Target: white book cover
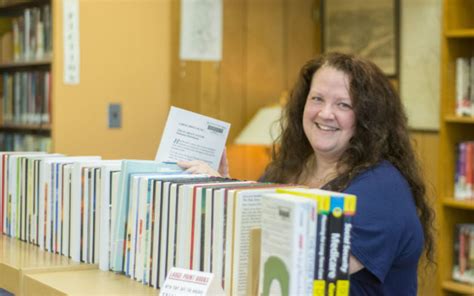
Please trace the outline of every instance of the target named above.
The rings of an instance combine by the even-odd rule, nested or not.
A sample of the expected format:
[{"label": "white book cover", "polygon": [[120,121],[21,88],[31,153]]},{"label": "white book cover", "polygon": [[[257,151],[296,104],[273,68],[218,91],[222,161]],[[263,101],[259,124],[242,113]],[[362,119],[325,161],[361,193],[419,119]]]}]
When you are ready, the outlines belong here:
[{"label": "white book cover", "polygon": [[226,189],[217,189],[214,193],[214,209],[213,213],[214,217],[213,237],[214,237],[212,244],[212,272],[216,277],[221,284],[223,280],[223,269],[224,265],[223,262],[224,244],[225,222],[225,195]]},{"label": "white book cover", "polygon": [[112,238],[112,232],[113,226],[117,220],[116,214],[117,212],[113,210],[117,205],[119,191],[121,175],[121,171],[111,172],[111,182],[110,205],[110,209],[109,214],[110,218],[109,225],[109,236],[107,237],[108,241],[107,247],[108,249],[108,264],[109,270],[114,270],[113,263],[114,263],[112,249],[113,249]]},{"label": "white book cover", "polygon": [[112,181],[114,172],[119,173],[121,165],[121,160],[112,160],[110,161],[104,161],[104,163],[100,169],[100,194],[101,198],[100,203],[100,222],[99,229],[100,233],[99,240],[99,269],[107,272],[110,268],[109,263],[110,245],[111,209],[112,193],[114,189],[111,184],[119,185],[117,183]]},{"label": "white book cover", "polygon": [[234,212],[235,200],[234,195],[236,194],[236,190],[228,190],[226,194],[227,196],[225,200],[226,203],[225,208],[225,227],[224,256],[223,260],[224,264],[223,274],[224,282],[224,290],[227,295],[231,295],[231,279],[232,265],[231,267],[232,259],[232,249],[233,245],[232,240],[233,234],[234,216]]},{"label": "white book cover", "polygon": [[131,175],[130,194],[129,192],[130,200],[130,204],[127,223],[128,228],[127,233],[127,242],[125,264],[125,273],[133,279],[135,278],[135,262],[137,246],[138,234],[139,227],[138,226],[138,213],[141,206],[140,202],[139,193],[139,188],[140,175]]},{"label": "white book cover", "polygon": [[38,230],[39,244],[41,249],[45,248],[46,237],[47,229],[52,227],[48,227],[48,221],[51,221],[51,210],[50,208],[51,204],[52,188],[53,184],[52,179],[52,166],[56,163],[71,163],[75,160],[82,159],[85,157],[63,157],[59,156],[52,158],[47,158],[41,163],[40,168],[40,187],[39,194],[40,192],[38,211],[39,217],[38,221],[39,225]]},{"label": "white book cover", "polygon": [[176,207],[179,191],[183,185],[175,183],[171,184],[169,198],[169,213],[168,222],[169,220],[168,227],[168,245],[167,254],[166,275],[171,268],[175,266],[175,249],[176,235],[177,209]]},{"label": "white book cover", "polygon": [[[82,174],[83,168],[90,167],[90,165],[98,162],[102,158],[99,156],[89,156],[73,160],[74,165],[72,169],[71,184],[71,210],[72,208],[70,219],[70,255],[72,260],[76,262],[80,262],[81,256],[81,228],[84,232],[87,229],[85,225],[81,225],[81,203],[83,199],[83,193]],[[84,208],[82,213],[88,213]],[[86,206],[84,203],[82,206]]]},{"label": "white book cover", "polygon": [[205,188],[204,191],[205,202],[204,231],[203,230],[204,236],[204,249],[202,250],[203,270],[205,272],[211,272],[211,261],[212,243],[213,235],[212,237],[213,217],[213,188]]},{"label": "white book cover", "polygon": [[8,161],[8,186],[7,201],[8,199],[7,208],[7,213],[10,213],[9,222],[9,228],[7,234],[11,237],[17,238],[17,217],[19,216],[17,212],[18,197],[17,196],[18,187],[17,186],[18,182],[16,177],[18,168],[16,158],[15,156],[11,156]]},{"label": "white book cover", "polygon": [[[315,200],[292,195],[278,193],[280,194],[267,194],[263,196],[262,203],[262,236],[261,259],[259,289],[259,294],[270,295],[277,294],[300,295],[307,293],[308,289],[308,278],[312,275],[306,274],[308,272],[306,255],[309,253],[308,248],[308,234],[309,230],[315,227],[308,227],[308,220],[317,208]],[[285,287],[280,281],[288,282],[287,290],[283,291]],[[276,273],[279,277],[274,277]]]},{"label": "white book cover", "polygon": [[149,285],[150,283],[151,260],[152,240],[152,232],[154,225],[154,213],[155,209],[154,204],[154,194],[152,194],[152,188],[153,184],[149,178],[143,177],[142,179],[143,185],[139,186],[143,191],[145,198],[146,203],[145,216],[145,222],[143,240],[143,262],[142,283]]},{"label": "white book cover", "polygon": [[5,164],[7,168],[6,193],[6,214],[10,213],[9,220],[7,224],[9,228],[6,234],[12,237],[20,238],[20,219],[25,213],[25,207],[22,207],[22,184],[21,172],[21,159],[26,156],[46,154],[43,152],[19,152],[17,153],[9,153]]},{"label": "white book cover", "polygon": [[80,207],[81,211],[80,216],[80,225],[81,229],[80,234],[80,244],[81,242],[80,251],[80,261],[85,263],[89,263],[88,259],[88,255],[89,247],[88,249],[89,229],[89,204],[90,206],[89,199],[89,189],[88,174],[89,170],[87,167],[83,167],[80,172],[81,176],[80,179],[81,184],[80,189],[81,187],[80,202],[81,206]]},{"label": "white book cover", "polygon": [[70,218],[72,209],[71,208],[71,192],[72,188],[71,188],[73,165],[71,164],[65,164],[63,167],[63,199],[64,213],[62,233],[62,243],[61,254],[62,254],[68,257],[70,256],[70,250],[69,246],[70,238]]},{"label": "white book cover", "polygon": [[91,247],[92,251],[91,262],[95,264],[99,264],[99,247],[100,225],[100,212],[101,196],[100,185],[101,181],[100,168],[94,166],[91,181],[93,185],[92,200],[92,229],[93,229],[91,238],[92,242]]},{"label": "white book cover", "polygon": [[[178,198],[178,214],[177,212],[178,219],[176,227],[176,231],[177,235],[176,240],[176,267],[190,269],[191,267],[190,259],[192,235],[193,199],[193,194],[196,187],[200,185],[199,183],[194,183],[192,184],[184,184],[180,190]],[[205,177],[202,174],[201,177]]]},{"label": "white book cover", "polygon": [[138,188],[139,209],[138,210],[138,224],[136,229],[137,233],[136,249],[135,270],[135,279],[140,282],[144,282],[145,259],[146,243],[146,226],[147,220],[146,216],[150,206],[148,202],[148,179],[145,177],[141,177],[139,181]]},{"label": "white book cover", "polygon": [[162,206],[161,211],[161,220],[160,243],[160,247],[159,260],[160,264],[158,272],[158,284],[160,288],[165,280],[166,272],[166,268],[167,260],[166,256],[168,248],[168,236],[169,214],[169,197],[171,182],[165,181],[162,188],[161,203]]}]

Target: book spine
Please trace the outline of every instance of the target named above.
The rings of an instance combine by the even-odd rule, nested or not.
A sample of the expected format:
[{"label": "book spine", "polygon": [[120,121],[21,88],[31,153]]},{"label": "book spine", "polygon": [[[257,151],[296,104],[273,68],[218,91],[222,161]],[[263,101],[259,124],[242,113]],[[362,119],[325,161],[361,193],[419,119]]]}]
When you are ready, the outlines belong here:
[{"label": "book spine", "polygon": [[326,282],[325,278],[326,268],[326,241],[328,222],[328,218],[330,202],[330,196],[318,196],[318,207],[317,230],[316,256],[317,260],[315,266],[313,288],[313,296],[324,296],[326,293]]},{"label": "book spine", "polygon": [[338,264],[336,286],[336,296],[348,296],[350,291],[349,272],[349,263],[351,243],[352,218],[355,213],[356,207],[356,196],[344,196],[343,220],[343,224],[342,241],[340,255],[340,259]]},{"label": "book spine", "polygon": [[327,295],[331,296],[336,294],[336,288],[338,264],[340,261],[341,256],[342,238],[344,223],[343,215],[344,201],[344,197],[331,196],[331,201],[327,233],[327,241],[326,250],[328,259],[326,264],[327,268],[326,278],[327,290]]}]

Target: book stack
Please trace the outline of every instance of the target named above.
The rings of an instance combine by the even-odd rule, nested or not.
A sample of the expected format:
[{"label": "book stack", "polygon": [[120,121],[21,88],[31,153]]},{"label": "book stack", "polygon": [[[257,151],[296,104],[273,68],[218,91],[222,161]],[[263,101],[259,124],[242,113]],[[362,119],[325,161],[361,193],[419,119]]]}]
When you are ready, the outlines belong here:
[{"label": "book stack", "polygon": [[455,176],[454,189],[454,198],[458,200],[474,200],[474,141],[466,141],[458,144],[458,148],[456,168]]},{"label": "book stack", "polygon": [[[33,244],[46,251],[66,256],[78,262],[98,264],[101,270],[120,272],[135,280],[158,289],[162,286],[171,267],[177,267],[213,273],[227,295],[239,295],[247,292],[251,228],[263,228],[261,287],[263,291],[273,291],[266,285],[273,280],[265,270],[286,272],[284,279],[279,278],[281,286],[286,282],[289,293],[323,295],[335,293],[348,295],[348,258],[350,246],[350,219],[355,211],[355,197],[338,193],[309,189],[299,186],[256,182],[184,173],[176,164],[142,160],[104,160],[99,156],[69,156],[39,152],[0,152],[0,228],[4,234]],[[282,268],[275,270],[274,263]]]},{"label": "book stack", "polygon": [[457,281],[474,285],[474,224],[457,224],[455,229],[454,246],[454,261],[452,275],[453,279]]}]

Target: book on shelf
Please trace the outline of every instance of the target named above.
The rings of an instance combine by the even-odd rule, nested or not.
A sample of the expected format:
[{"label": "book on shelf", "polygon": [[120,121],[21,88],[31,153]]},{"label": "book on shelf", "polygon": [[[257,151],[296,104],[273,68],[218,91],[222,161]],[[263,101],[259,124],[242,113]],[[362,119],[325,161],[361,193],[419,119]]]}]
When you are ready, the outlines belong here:
[{"label": "book on shelf", "polygon": [[457,281],[468,284],[474,285],[474,224],[458,224],[455,226],[454,239],[454,254],[453,263],[452,278]]},{"label": "book on shelf", "polygon": [[474,200],[474,141],[467,141],[458,143],[456,169],[455,173],[454,192],[454,198],[458,200]]},{"label": "book on shelf", "polygon": [[455,92],[456,104],[455,108],[457,116],[474,116],[474,56],[470,57],[460,57],[456,58],[456,83]]}]

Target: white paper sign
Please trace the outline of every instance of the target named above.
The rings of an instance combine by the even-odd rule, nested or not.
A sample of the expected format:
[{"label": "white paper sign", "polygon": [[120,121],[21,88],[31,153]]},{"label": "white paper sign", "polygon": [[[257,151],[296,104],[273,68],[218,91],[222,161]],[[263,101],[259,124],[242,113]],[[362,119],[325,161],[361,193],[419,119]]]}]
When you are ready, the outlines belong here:
[{"label": "white paper sign", "polygon": [[159,148],[156,155],[155,160],[161,162],[174,162],[184,160],[200,160],[209,164],[213,169],[217,170],[219,166],[220,160],[225,147],[226,140],[230,129],[230,124],[226,122],[175,107],[171,107],[165,127]]},{"label": "white paper sign", "polygon": [[63,29],[64,61],[64,84],[79,84],[80,78],[80,55],[79,32],[79,7],[78,0],[63,0]]},{"label": "white paper sign", "polygon": [[181,21],[180,44],[180,60],[196,60],[219,61],[222,59],[222,0],[181,0]]},{"label": "white paper sign", "polygon": [[213,274],[209,273],[173,267],[169,272],[167,277],[163,285],[160,289],[160,295],[164,296],[193,295],[223,295],[223,292]]}]

